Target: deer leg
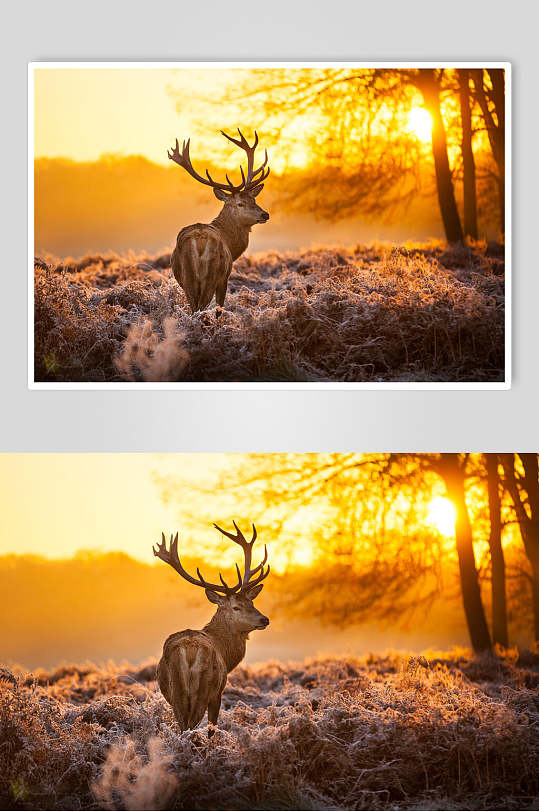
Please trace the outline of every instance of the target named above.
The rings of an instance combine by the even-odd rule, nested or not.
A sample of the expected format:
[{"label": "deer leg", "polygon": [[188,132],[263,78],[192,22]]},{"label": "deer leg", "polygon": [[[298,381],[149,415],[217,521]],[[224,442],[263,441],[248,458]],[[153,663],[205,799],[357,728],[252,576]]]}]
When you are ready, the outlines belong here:
[{"label": "deer leg", "polygon": [[226,296],[228,283],[228,276],[225,276],[224,280],[218,283],[216,289],[216,304],[220,307],[224,307],[224,304]]},{"label": "deer leg", "polygon": [[[222,696],[220,692],[217,696],[211,699],[208,704],[208,722],[212,725],[217,726],[217,722],[221,704]],[[208,731],[208,736],[212,736],[214,731],[210,727]]]},{"label": "deer leg", "polygon": [[185,717],[180,709],[176,707],[173,707],[173,710],[176,721],[181,732],[185,732],[184,731],[189,729],[189,725]]},{"label": "deer leg", "polygon": [[188,298],[189,305],[192,313],[193,314],[199,311],[200,309],[199,305],[198,300],[192,297]]},{"label": "deer leg", "polygon": [[219,260],[221,269],[223,269],[219,275],[219,280],[216,286],[216,305],[223,308],[227,292],[228,281],[231,274],[232,266],[229,258],[225,254],[222,249]]}]

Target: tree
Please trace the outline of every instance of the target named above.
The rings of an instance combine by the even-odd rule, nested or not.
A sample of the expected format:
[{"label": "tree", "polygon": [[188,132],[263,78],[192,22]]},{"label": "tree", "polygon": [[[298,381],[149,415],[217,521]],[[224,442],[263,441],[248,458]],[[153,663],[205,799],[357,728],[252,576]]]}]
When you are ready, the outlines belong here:
[{"label": "tree", "polygon": [[491,562],[492,630],[493,642],[507,648],[508,644],[507,609],[506,592],[505,560],[501,540],[502,523],[501,518],[500,485],[498,470],[498,455],[494,453],[484,454],[487,477],[487,483],[490,527],[489,540],[489,546]]},{"label": "tree", "polygon": [[[514,539],[506,471],[507,459],[514,466],[515,488],[522,504],[520,519],[527,540],[535,533],[535,550],[539,551],[538,525],[539,511],[537,455],[431,454],[334,454],[256,454],[240,457],[202,491],[211,501],[211,519],[220,522],[235,518],[243,524],[254,518],[262,538],[272,539],[271,560],[294,571],[278,601],[290,612],[301,617],[318,617],[321,621],[343,626],[381,619],[391,623],[408,622],[416,611],[425,612],[439,597],[446,601],[461,600],[472,646],[477,652],[490,649],[491,639],[480,590],[492,572],[492,641],[507,646],[507,622],[520,624],[523,618],[522,578],[532,584],[532,576],[527,570],[521,545],[509,544],[504,554],[501,544],[502,531]],[[456,508],[455,544],[426,521],[433,499],[444,492]],[[186,491],[194,485],[187,480],[168,476],[157,480],[168,503],[182,493],[181,520],[186,520]],[[192,527],[200,528],[200,498],[192,518]],[[308,550],[307,559],[295,558],[295,552]],[[508,588],[511,615],[506,617]],[[211,537],[207,548],[213,552],[215,542]],[[533,557],[532,541],[527,548]],[[530,495],[534,513],[529,512]]]},{"label": "tree", "polygon": [[438,73],[433,69],[420,69],[415,79],[415,84],[422,93],[426,106],[430,113],[433,121],[432,132],[432,147],[436,177],[438,200],[447,240],[451,243],[461,242],[464,237],[455,198],[451,171],[448,158],[446,133],[440,106],[440,84],[442,72]]},{"label": "tree", "polygon": [[309,135],[302,136],[314,157],[311,168],[290,179],[290,192],[285,199],[288,205],[323,216],[346,216],[352,213],[386,214],[389,207],[407,203],[417,197],[426,172],[430,172],[430,167],[414,136],[406,131],[406,117],[420,93],[432,117],[432,151],[438,200],[446,237],[449,242],[461,242],[463,234],[455,198],[440,97],[447,71],[430,69],[332,69],[279,70],[258,73],[226,99],[227,105],[239,105],[239,110],[262,110],[266,117],[265,130],[270,132],[273,120],[273,135],[276,141],[286,127],[310,113],[316,122]]},{"label": "tree", "polygon": [[[500,222],[501,232],[505,233],[505,85],[503,69],[472,69],[471,74],[475,90],[475,97],[480,107],[492,152],[498,171],[497,179],[499,200]],[[490,83],[490,88],[486,80],[487,76]]]},{"label": "tree", "polygon": [[535,640],[539,642],[539,472],[538,453],[521,453],[519,454],[502,454],[502,460],[505,477],[505,485],[511,497],[524,547],[531,571],[529,578],[531,583],[533,615],[534,619]]},{"label": "tree", "polygon": [[462,138],[461,147],[463,163],[464,224],[464,234],[476,239],[478,235],[477,220],[477,209],[475,163],[472,142],[472,123],[470,103],[470,78],[468,69],[458,69],[458,74],[461,118],[462,124]]},{"label": "tree", "polygon": [[442,453],[434,464],[436,469],[445,482],[447,494],[456,508],[455,533],[461,583],[463,604],[473,649],[477,652],[491,649],[491,641],[482,601],[474,553],[472,531],[465,496],[465,461],[456,453]]},{"label": "tree", "polygon": [[270,506],[275,531],[279,536],[282,525],[274,512],[274,505],[286,505],[286,512],[296,512],[308,506],[309,512],[322,515],[322,503],[331,510],[329,516],[315,536],[317,550],[323,565],[313,566],[303,578],[293,579],[289,593],[290,603],[298,614],[317,615],[343,625],[377,618],[398,619],[420,607],[427,607],[440,593],[444,554],[436,544],[436,536],[425,530],[424,517],[435,481],[440,477],[457,512],[455,532],[462,602],[474,651],[489,650],[491,643],[481,596],[473,545],[473,536],[466,498],[466,486],[468,455],[450,454],[346,454],[298,455],[256,455],[232,474],[229,469],[217,490],[226,485],[228,497],[236,489],[240,490],[245,504],[251,490],[260,514],[261,505]]}]

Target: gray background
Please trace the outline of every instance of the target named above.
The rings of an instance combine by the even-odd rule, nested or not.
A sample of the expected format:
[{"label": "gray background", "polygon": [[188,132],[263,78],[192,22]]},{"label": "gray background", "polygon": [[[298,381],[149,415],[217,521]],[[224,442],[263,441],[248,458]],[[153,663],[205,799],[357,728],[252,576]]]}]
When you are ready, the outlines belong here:
[{"label": "gray background", "polygon": [[[2,369],[3,388],[0,451],[330,451],[345,450],[372,451],[525,451],[539,448],[537,363],[537,305],[539,274],[536,257],[539,226],[537,222],[538,78],[537,5],[519,0],[510,3],[419,0],[366,2],[283,0],[240,2],[136,2],[51,0],[10,5],[3,14],[5,36],[2,48],[2,191],[0,201],[3,244]],[[66,60],[307,59],[353,59],[510,60],[513,65],[513,386],[511,391],[205,391],[29,391],[27,387],[27,273],[26,154],[27,62],[33,60]]]}]

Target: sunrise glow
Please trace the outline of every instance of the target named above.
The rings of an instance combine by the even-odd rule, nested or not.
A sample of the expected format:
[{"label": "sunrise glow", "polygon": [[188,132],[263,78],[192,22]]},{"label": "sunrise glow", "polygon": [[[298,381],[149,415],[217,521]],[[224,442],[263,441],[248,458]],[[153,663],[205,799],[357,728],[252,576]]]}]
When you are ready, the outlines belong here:
[{"label": "sunrise glow", "polygon": [[429,112],[424,107],[414,107],[410,112],[408,118],[407,130],[415,135],[418,139],[424,143],[429,143],[431,139],[432,123],[432,118]]},{"label": "sunrise glow", "polygon": [[428,523],[437,529],[440,534],[447,537],[453,537],[455,528],[455,519],[456,515],[454,506],[450,500],[444,497],[439,496],[432,499],[429,506],[427,517]]}]

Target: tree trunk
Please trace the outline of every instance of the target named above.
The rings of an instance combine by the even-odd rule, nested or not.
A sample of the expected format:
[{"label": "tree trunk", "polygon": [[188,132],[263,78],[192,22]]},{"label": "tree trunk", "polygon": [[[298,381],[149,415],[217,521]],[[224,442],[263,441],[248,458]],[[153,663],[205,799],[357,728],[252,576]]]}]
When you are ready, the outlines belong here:
[{"label": "tree trunk", "polygon": [[531,516],[528,523],[527,533],[528,537],[527,552],[532,571],[532,594],[535,636],[535,640],[539,642],[539,468],[538,453],[521,453],[520,456],[525,472],[524,486],[527,493]]},{"label": "tree trunk", "polygon": [[484,455],[487,474],[487,479],[490,525],[489,543],[492,572],[491,576],[492,612],[492,634],[493,642],[508,648],[508,636],[504,554],[501,542],[501,518],[498,467],[498,454],[489,453]]},{"label": "tree trunk", "polygon": [[496,161],[499,169],[498,189],[499,193],[500,223],[502,233],[505,233],[505,90],[504,73],[503,69],[489,69],[488,72],[492,83],[493,89],[492,97],[494,102],[496,115],[498,122],[496,131],[497,153],[497,157]]},{"label": "tree trunk", "polygon": [[475,89],[475,96],[480,106],[493,156],[498,169],[498,185],[501,232],[505,234],[505,92],[504,73],[503,69],[489,69],[488,72],[492,85],[491,99],[493,103],[497,121],[495,121],[489,106],[487,95],[485,91],[483,69],[472,69],[471,74]]},{"label": "tree trunk", "polygon": [[432,117],[432,146],[436,177],[439,204],[447,241],[452,244],[463,241],[464,237],[455,198],[451,172],[448,158],[446,133],[440,109],[439,84],[433,69],[421,69],[416,79],[416,84],[423,96],[424,102]]},{"label": "tree trunk", "polygon": [[[515,454],[504,454],[502,458],[507,487],[513,502],[526,555],[530,564],[532,589],[532,602],[534,621],[534,633],[536,642],[539,642],[539,469],[538,454],[530,453],[524,454],[519,455],[524,469],[524,477],[517,482],[515,471]],[[522,496],[520,482],[527,496],[527,500]]]},{"label": "tree trunk", "polygon": [[537,556],[530,558],[530,563],[532,571],[532,606],[533,610],[535,639],[536,643],[539,643],[539,557]]},{"label": "tree trunk", "polygon": [[475,164],[472,143],[472,128],[470,102],[469,73],[468,69],[459,69],[458,73],[460,92],[460,103],[462,123],[462,142],[461,147],[463,162],[464,223],[464,233],[477,240],[478,233]]},{"label": "tree trunk", "polygon": [[456,511],[455,532],[464,609],[472,646],[475,653],[491,649],[491,641],[481,596],[473,546],[472,532],[465,497],[464,472],[457,453],[441,453],[440,458],[440,464],[437,470],[444,480],[448,497],[452,501]]}]

